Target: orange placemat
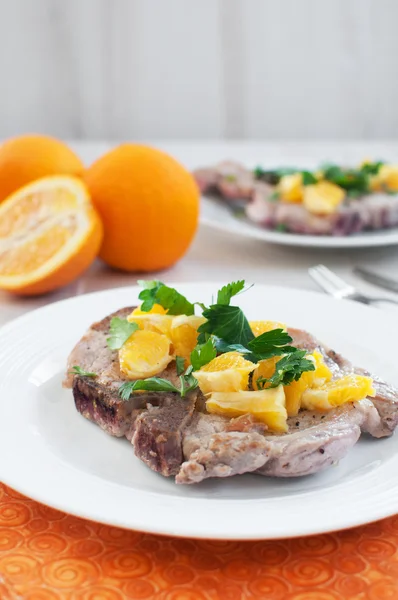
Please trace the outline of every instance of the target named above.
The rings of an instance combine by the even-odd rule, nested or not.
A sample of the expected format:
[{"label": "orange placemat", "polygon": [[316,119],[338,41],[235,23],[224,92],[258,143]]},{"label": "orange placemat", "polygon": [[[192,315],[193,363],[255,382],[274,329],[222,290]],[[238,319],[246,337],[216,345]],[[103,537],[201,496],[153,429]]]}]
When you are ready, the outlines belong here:
[{"label": "orange placemat", "polygon": [[[137,599],[180,600],[241,600],[259,598],[265,600],[327,600],[346,599],[393,600],[398,598],[398,516],[363,527],[337,533],[283,541],[245,542],[224,542],[170,538],[128,531],[73,517],[39,504],[0,484],[0,600],[116,600]],[[342,498],[341,511],[345,507]]]}]

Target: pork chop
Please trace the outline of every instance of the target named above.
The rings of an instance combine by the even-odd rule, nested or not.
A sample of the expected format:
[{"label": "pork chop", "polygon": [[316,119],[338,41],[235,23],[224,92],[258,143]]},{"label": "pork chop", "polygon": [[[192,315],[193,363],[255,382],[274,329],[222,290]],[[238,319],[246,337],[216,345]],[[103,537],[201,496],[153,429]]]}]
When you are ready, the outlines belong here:
[{"label": "pork chop", "polygon": [[[72,387],[76,408],[86,418],[97,424],[109,434],[119,437],[125,436],[132,444],[135,454],[153,470],[165,476],[176,476],[176,483],[185,484],[196,483],[210,477],[225,477],[249,472],[267,476],[292,477],[316,473],[343,458],[359,438],[361,431],[369,433],[375,437],[384,437],[392,434],[398,423],[398,391],[375,376],[376,397],[345,405],[324,413],[303,410],[288,420],[289,430],[287,434],[271,434],[262,423],[256,422],[251,414],[234,419],[206,413],[203,395],[198,388],[183,399],[177,393],[153,392],[135,393],[126,401],[119,397],[118,389],[125,379],[119,368],[118,353],[109,349],[106,342],[109,332],[110,321],[113,316],[126,317],[133,309],[129,306],[92,325],[70,354],[64,386]],[[366,373],[304,331],[289,329],[294,345],[309,351],[319,349],[336,379],[349,372]],[[173,361],[160,376],[177,384],[176,366]],[[98,375],[94,378],[69,373],[74,365]]]}]

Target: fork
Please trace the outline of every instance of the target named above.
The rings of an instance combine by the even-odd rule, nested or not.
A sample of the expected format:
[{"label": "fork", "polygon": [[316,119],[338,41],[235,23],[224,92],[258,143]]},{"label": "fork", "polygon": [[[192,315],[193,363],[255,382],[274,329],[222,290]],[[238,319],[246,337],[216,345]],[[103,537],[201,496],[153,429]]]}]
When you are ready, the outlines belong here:
[{"label": "fork", "polygon": [[398,304],[398,301],[387,297],[370,297],[360,292],[353,286],[346,282],[324,265],[318,265],[308,269],[308,272],[312,279],[318,284],[321,289],[330,295],[338,299],[347,299],[357,301],[366,304],[375,304],[381,302],[385,302],[394,304]]}]

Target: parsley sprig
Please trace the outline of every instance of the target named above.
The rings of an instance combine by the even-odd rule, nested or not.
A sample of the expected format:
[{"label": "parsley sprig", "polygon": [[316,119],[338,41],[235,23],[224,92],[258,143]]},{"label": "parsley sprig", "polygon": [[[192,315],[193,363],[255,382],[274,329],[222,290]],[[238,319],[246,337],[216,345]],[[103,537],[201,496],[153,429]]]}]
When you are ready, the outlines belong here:
[{"label": "parsley sprig", "polygon": [[204,343],[210,335],[214,335],[223,340],[229,344],[240,344],[246,348],[250,340],[254,339],[254,335],[246,318],[242,310],[238,307],[221,304],[214,304],[202,312],[207,321],[198,328],[199,335],[198,340],[199,343]]},{"label": "parsley sprig", "polygon": [[[331,163],[327,163],[321,164],[318,170],[314,171],[302,170],[298,168],[279,168],[271,170],[265,170],[260,166],[256,167],[254,174],[255,178],[266,182],[276,187],[284,175],[301,174],[303,186],[315,184],[319,180],[318,171],[322,173],[322,179],[332,182],[345,190],[348,198],[357,198],[373,192],[371,182],[373,177],[378,174],[380,169],[386,162],[379,160],[371,162],[366,162],[356,168],[350,168]],[[388,194],[388,187],[384,191]],[[278,191],[276,190],[276,197],[278,197]]]},{"label": "parsley sprig", "polygon": [[291,336],[284,330],[279,328],[265,332],[251,340],[248,345],[248,349],[253,353],[255,359],[260,360],[264,360],[276,356],[296,351],[297,348],[288,345],[292,340]]},{"label": "parsley sprig", "polygon": [[188,301],[186,297],[179,293],[176,289],[172,288],[157,280],[147,281],[139,280],[138,284],[145,288],[139,293],[139,299],[143,301],[141,308],[142,311],[147,312],[151,310],[156,303],[166,309],[169,315],[182,315],[180,314],[190,315],[194,315],[194,304]]},{"label": "parsley sprig", "polygon": [[218,292],[217,297],[217,304],[225,305],[229,305],[232,297],[238,294],[244,290],[245,284],[245,280],[237,280],[239,281],[229,283],[221,288]]},{"label": "parsley sprig", "polygon": [[276,363],[275,372],[269,379],[260,377],[256,381],[259,389],[263,389],[266,384],[270,387],[276,387],[280,385],[288,385],[295,381],[299,380],[303,372],[314,371],[315,367],[314,363],[310,360],[305,358],[306,354],[307,354],[305,350],[292,349],[294,350],[282,358]]},{"label": "parsley sprig", "polygon": [[133,333],[138,329],[137,323],[128,321],[119,317],[112,317],[110,324],[110,336],[106,339],[108,347],[112,350],[119,350]]},{"label": "parsley sprig", "polygon": [[133,392],[137,391],[170,392],[179,394],[183,399],[189,392],[198,387],[198,381],[192,374],[192,366],[189,366],[184,373],[179,376],[180,383],[180,387],[175,386],[171,381],[163,378],[153,377],[141,380],[129,381],[124,382],[119,388],[118,394],[123,400],[127,401]]},{"label": "parsley sprig", "polygon": [[86,371],[79,366],[73,366],[70,372],[71,374],[78,375],[84,377],[89,377],[93,378],[97,377],[97,374],[93,372],[90,372]]},{"label": "parsley sprig", "polygon": [[[217,293],[217,301],[208,307],[200,303],[191,303],[181,294],[159,281],[139,282],[145,287],[138,296],[142,301],[141,310],[150,311],[154,304],[160,304],[171,314],[179,314],[194,315],[195,304],[201,306],[206,321],[198,328],[198,343],[190,355],[190,366],[185,370],[185,358],[176,356],[176,370],[181,385],[177,386],[167,379],[156,377],[123,383],[119,389],[119,394],[123,400],[128,400],[133,392],[138,391],[169,392],[176,393],[183,397],[199,385],[192,372],[199,370],[219,354],[232,351],[239,352],[254,363],[278,356],[283,357],[277,362],[274,375],[270,379],[259,378],[257,382],[259,387],[275,387],[279,385],[289,385],[293,380],[298,380],[303,372],[315,370],[313,362],[305,358],[306,352],[290,345],[292,338],[287,332],[280,328],[269,331],[255,337],[244,313],[240,307],[230,305],[231,299],[238,294],[245,290],[245,281],[241,280],[224,285]],[[113,349],[119,349],[138,326],[116,317],[111,322],[111,335],[107,343]]]},{"label": "parsley sprig", "polygon": [[[306,353],[291,345],[292,337],[284,330],[280,328],[265,332],[259,336],[255,337],[243,312],[239,307],[230,306],[229,303],[232,296],[225,295],[227,304],[216,303],[202,312],[207,321],[199,327],[198,345],[190,357],[195,370],[206,364],[215,357],[215,352],[221,353],[233,351],[239,352],[254,363],[278,356],[283,356],[276,364],[275,374],[268,380],[259,377],[259,386],[268,384],[272,387],[279,385],[288,385],[294,380],[298,380],[304,371],[311,371],[315,368],[313,362],[305,358]],[[203,352],[202,358],[196,365],[197,353]],[[238,290],[244,289],[244,282],[239,282]],[[201,349],[206,348],[214,350],[208,354]],[[216,300],[224,299],[224,295],[219,293]],[[234,289],[231,284],[230,290]]]},{"label": "parsley sprig", "polygon": [[176,356],[176,367],[177,375],[179,376],[183,374],[185,369],[185,359],[184,357]]},{"label": "parsley sprig", "polygon": [[195,347],[191,353],[190,357],[192,366],[194,371],[201,369],[201,367],[207,364],[217,356],[217,351],[214,345],[212,337],[210,338],[203,344],[199,344]]}]

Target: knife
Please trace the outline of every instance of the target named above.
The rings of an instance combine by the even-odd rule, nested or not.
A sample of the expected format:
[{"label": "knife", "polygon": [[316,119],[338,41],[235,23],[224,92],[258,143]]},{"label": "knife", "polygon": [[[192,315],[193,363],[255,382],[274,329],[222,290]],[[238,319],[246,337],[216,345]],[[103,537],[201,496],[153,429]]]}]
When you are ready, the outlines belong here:
[{"label": "knife", "polygon": [[388,290],[398,293],[398,281],[389,278],[384,276],[378,275],[364,268],[360,267],[355,267],[353,272],[361,278],[366,281],[370,283]]}]

